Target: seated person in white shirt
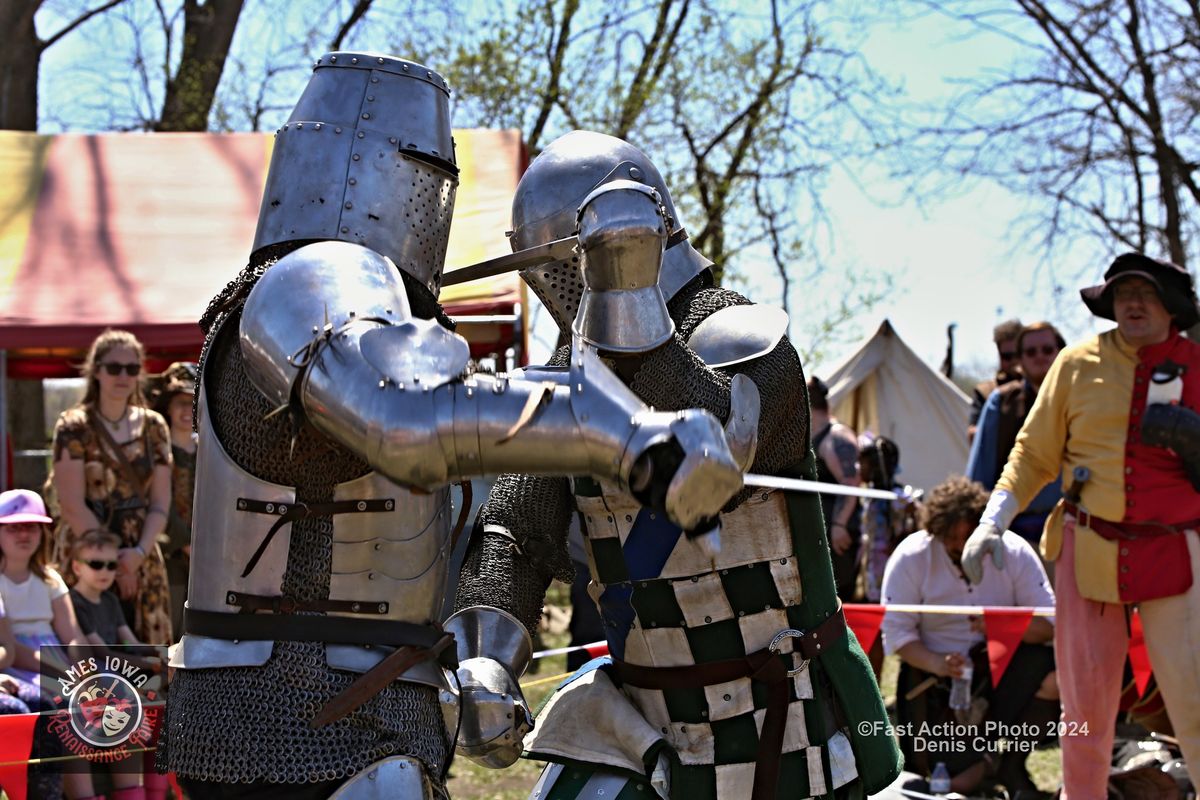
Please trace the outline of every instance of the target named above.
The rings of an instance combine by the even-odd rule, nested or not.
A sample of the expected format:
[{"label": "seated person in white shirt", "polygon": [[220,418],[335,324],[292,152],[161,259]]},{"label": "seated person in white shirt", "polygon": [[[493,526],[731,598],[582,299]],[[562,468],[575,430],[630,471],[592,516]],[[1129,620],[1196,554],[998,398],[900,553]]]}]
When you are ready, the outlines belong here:
[{"label": "seated person in white shirt", "polygon": [[[881,626],[886,653],[898,653],[902,661],[897,691],[897,718],[901,726],[901,746],[908,770],[928,775],[939,760],[946,763],[952,777],[952,790],[964,793],[974,790],[986,777],[1004,785],[1010,795],[1035,790],[1023,763],[1033,745],[1054,731],[1059,712],[1054,670],[1052,618],[1034,617],[996,689],[992,690],[982,618],[965,615],[888,611]],[[882,599],[884,604],[1053,607],[1055,599],[1040,559],[1028,542],[1010,531],[1003,535],[1006,569],[997,571],[988,560],[981,584],[971,585],[959,567],[964,546],[988,500],[986,489],[964,477],[952,478],[934,488],[925,501],[921,530],[902,540],[889,560],[883,576]],[[951,679],[961,677],[969,659],[973,666],[972,689],[973,709],[956,714],[948,707]],[[938,732],[935,736],[920,736],[922,722]],[[998,734],[1021,731],[1001,745]]]}]

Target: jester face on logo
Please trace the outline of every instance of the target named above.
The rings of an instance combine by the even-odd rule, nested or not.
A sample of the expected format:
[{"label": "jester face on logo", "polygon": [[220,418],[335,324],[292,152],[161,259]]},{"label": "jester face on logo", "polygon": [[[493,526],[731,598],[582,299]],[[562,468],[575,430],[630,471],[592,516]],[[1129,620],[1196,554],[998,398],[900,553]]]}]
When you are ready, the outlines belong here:
[{"label": "jester face on logo", "polygon": [[71,717],[76,733],[87,742],[97,746],[113,746],[122,743],[134,733],[141,721],[142,707],[137,690],[121,676],[110,674],[101,674],[86,682],[71,698],[72,712]]}]

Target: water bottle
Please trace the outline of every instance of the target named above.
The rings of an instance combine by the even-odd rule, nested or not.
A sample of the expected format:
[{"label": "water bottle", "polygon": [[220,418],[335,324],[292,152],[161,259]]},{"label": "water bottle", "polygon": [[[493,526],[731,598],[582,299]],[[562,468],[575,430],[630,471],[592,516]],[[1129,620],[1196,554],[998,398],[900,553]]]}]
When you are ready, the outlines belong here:
[{"label": "water bottle", "polygon": [[946,795],[950,793],[951,789],[951,780],[949,772],[944,762],[937,762],[929,780],[929,790],[931,794],[938,795]]},{"label": "water bottle", "polygon": [[961,677],[952,679],[949,703],[951,709],[958,711],[964,711],[970,708],[971,702],[971,682],[973,675],[973,665],[969,660],[962,669]]}]

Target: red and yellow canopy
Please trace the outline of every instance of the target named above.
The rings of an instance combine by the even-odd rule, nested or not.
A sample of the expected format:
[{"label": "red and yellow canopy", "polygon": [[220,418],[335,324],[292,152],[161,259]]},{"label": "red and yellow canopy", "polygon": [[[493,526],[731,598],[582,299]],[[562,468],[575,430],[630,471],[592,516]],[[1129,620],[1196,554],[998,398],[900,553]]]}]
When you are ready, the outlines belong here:
[{"label": "red and yellow canopy", "polygon": [[[254,236],[261,193],[274,140],[271,134],[244,133],[51,135],[0,131],[0,349],[9,351],[9,376],[38,377],[76,374],[70,365],[106,326],[130,329],[160,358],[195,357],[202,340],[197,321],[211,298],[245,266]],[[525,163],[518,131],[458,130],[454,134],[461,173],[447,259],[449,267],[462,266],[510,252],[506,237],[512,195]],[[510,313],[523,296],[520,278],[513,273],[446,289],[441,298],[452,315]],[[464,331],[477,351],[504,350],[520,332],[504,326],[470,326]]]}]

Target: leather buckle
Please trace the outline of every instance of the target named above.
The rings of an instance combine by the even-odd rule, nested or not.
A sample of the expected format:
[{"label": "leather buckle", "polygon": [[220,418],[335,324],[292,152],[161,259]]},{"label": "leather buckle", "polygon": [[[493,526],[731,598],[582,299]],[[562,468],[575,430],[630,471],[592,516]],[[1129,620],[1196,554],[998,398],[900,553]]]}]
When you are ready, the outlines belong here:
[{"label": "leather buckle", "polygon": [[1076,518],[1077,524],[1084,526],[1082,527],[1090,528],[1091,514],[1083,508],[1077,505],[1076,508]]},{"label": "leather buckle", "polygon": [[291,614],[296,611],[298,604],[294,597],[287,596],[281,596],[272,601],[272,609],[274,613]]},{"label": "leather buckle", "polygon": [[[804,631],[789,628],[781,631],[774,636],[767,648],[770,653],[777,653],[780,646],[785,639],[790,638],[803,639],[806,634]],[[786,672],[789,677],[793,677],[804,671],[809,666],[809,659],[803,658],[799,666]]]}]

